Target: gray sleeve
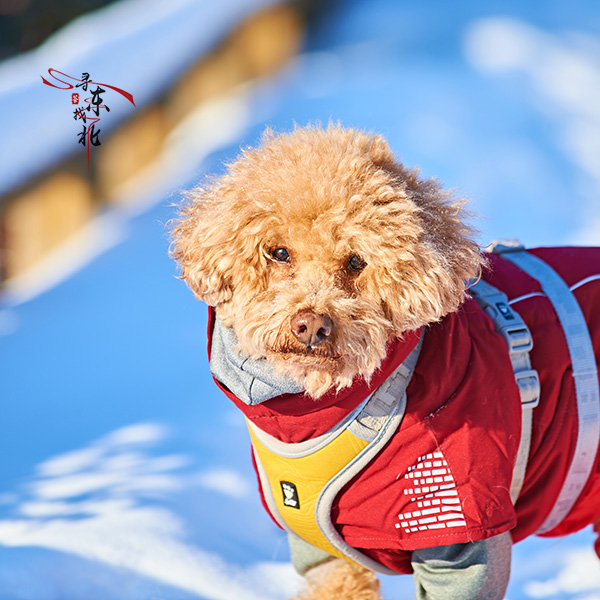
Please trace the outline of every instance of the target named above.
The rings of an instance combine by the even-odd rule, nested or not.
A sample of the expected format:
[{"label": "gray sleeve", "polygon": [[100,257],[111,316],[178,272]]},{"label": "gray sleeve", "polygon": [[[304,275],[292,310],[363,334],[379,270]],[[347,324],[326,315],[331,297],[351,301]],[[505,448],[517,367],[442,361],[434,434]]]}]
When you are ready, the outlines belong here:
[{"label": "gray sleeve", "polygon": [[509,581],[512,541],[509,531],[489,539],[475,542],[436,547],[414,551],[412,558],[417,600],[502,600]]},{"label": "gray sleeve", "polygon": [[293,565],[299,574],[304,575],[309,570],[334,558],[334,557],[319,549],[305,541],[301,538],[293,533],[288,533],[288,541],[290,549],[291,559]]}]

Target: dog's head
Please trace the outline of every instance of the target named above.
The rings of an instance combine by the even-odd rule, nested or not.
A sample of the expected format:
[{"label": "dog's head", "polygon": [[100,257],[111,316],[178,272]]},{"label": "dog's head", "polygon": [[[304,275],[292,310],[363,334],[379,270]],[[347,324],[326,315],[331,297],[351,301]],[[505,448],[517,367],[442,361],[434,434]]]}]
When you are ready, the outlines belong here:
[{"label": "dog's head", "polygon": [[314,398],[333,387],[347,387],[357,375],[368,379],[383,359],[389,339],[432,322],[457,309],[464,297],[466,282],[478,275],[482,260],[471,229],[463,222],[462,205],[433,180],[420,180],[417,170],[408,170],[397,161],[383,138],[336,126],[300,129],[278,137],[267,131],[260,147],[244,151],[223,176],[205,188],[193,190],[173,228],[172,256],[180,263],[182,276],[199,299],[214,307],[224,325],[234,328],[241,352],[251,357],[270,359],[279,371],[301,382]]}]

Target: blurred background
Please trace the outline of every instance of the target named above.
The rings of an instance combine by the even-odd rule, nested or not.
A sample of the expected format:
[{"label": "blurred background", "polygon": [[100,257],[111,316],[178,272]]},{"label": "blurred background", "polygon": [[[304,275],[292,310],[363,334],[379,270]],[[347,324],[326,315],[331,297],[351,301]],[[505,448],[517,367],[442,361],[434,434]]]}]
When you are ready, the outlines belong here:
[{"label": "blurred background", "polygon": [[[285,539],[264,513],[257,497],[243,418],[212,385],[205,356],[206,310],[176,277],[176,267],[168,257],[168,223],[183,192],[224,167],[244,147],[257,144],[266,125],[283,132],[298,124],[333,121],[385,135],[399,158],[470,199],[483,245],[498,237],[517,237],[527,245],[600,244],[600,8],[595,0],[444,2],[440,0],[169,0],[71,0],[51,3],[38,0],[0,0],[0,456],[0,598],[10,600],[285,599],[300,585],[289,563]],[[590,530],[563,540],[532,539],[515,546],[513,573],[507,599],[600,599],[600,566],[593,552]],[[79,144],[83,122],[74,118],[73,91],[51,77],[49,68],[79,80],[85,72],[105,90],[95,146]],[[387,598],[415,598],[411,577],[384,577]],[[134,103],[112,88],[128,91]]]}]

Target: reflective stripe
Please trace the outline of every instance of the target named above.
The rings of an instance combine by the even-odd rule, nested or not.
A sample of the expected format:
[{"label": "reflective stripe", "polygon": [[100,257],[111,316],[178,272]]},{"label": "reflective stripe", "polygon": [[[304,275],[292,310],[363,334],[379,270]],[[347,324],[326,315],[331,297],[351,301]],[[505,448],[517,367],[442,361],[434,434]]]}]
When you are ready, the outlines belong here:
[{"label": "reflective stripe", "polygon": [[522,250],[504,252],[502,256],[539,281],[543,290],[553,305],[562,326],[570,353],[577,400],[578,424],[578,436],[573,458],[562,489],[552,510],[537,533],[545,533],[557,526],[569,513],[589,478],[594,462],[600,439],[600,396],[597,370],[593,348],[585,319],[576,299],[566,284],[553,268],[537,257]]}]

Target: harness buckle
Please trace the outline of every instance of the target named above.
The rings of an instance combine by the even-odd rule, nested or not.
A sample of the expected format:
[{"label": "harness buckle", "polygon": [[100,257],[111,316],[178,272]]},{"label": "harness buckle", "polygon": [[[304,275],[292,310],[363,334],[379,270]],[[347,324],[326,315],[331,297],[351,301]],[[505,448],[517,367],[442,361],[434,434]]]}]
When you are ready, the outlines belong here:
[{"label": "harness buckle", "polygon": [[505,340],[508,346],[509,352],[530,352],[533,347],[533,340],[529,329],[522,320],[521,323],[513,326],[501,326],[497,331]]},{"label": "harness buckle", "polygon": [[519,315],[510,308],[506,296],[502,294],[495,294],[487,297],[477,298],[486,313],[493,320],[497,333],[501,335],[507,344],[509,352],[530,352],[533,347],[533,339],[529,329]]},{"label": "harness buckle", "polygon": [[538,406],[540,398],[540,383],[537,371],[531,368],[531,363],[529,353],[533,347],[533,337],[528,327],[518,313],[511,309],[507,296],[501,291],[484,281],[480,280],[471,287],[472,296],[492,321],[496,331],[505,341],[508,348],[515,379],[520,393],[522,408],[532,409]]},{"label": "harness buckle", "polygon": [[536,408],[539,404],[541,390],[539,378],[537,371],[532,369],[514,372],[514,376],[520,393],[522,407],[530,409]]}]

